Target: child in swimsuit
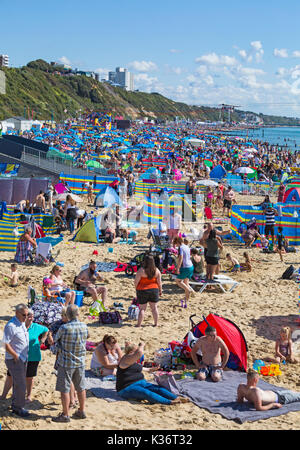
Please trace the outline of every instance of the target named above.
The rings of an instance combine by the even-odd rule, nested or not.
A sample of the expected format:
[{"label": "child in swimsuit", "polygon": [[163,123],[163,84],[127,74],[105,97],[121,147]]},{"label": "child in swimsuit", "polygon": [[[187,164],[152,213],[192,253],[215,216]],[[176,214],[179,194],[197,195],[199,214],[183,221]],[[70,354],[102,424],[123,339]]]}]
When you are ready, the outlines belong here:
[{"label": "child in swimsuit", "polygon": [[9,275],[5,275],[4,273],[4,277],[8,279],[11,287],[16,287],[18,286],[19,274],[17,270],[17,265],[16,263],[12,263],[11,266],[11,274]]},{"label": "child in swimsuit", "polygon": [[292,363],[297,363],[297,361],[293,355],[291,335],[291,331],[290,327],[286,326],[281,328],[278,339],[276,340],[275,347],[275,358],[264,358],[265,361],[276,363],[281,363],[284,361]]},{"label": "child in swimsuit", "polygon": [[229,253],[226,254],[226,259],[232,263],[232,267],[229,270],[232,272],[239,272],[241,268],[240,265],[239,261],[235,258]]}]

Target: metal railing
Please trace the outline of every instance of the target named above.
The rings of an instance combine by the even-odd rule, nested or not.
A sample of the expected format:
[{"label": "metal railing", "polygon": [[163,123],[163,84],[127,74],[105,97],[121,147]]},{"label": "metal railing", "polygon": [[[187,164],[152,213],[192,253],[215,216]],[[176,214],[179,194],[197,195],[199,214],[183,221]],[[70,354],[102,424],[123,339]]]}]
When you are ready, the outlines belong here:
[{"label": "metal railing", "polygon": [[38,150],[27,146],[23,146],[23,150],[21,158],[21,161],[52,172],[58,174],[62,172],[66,174],[72,175],[93,176],[96,174],[101,175],[107,175],[106,169],[94,168],[82,168],[74,166],[74,160],[67,160],[59,157],[47,158],[47,153]]}]

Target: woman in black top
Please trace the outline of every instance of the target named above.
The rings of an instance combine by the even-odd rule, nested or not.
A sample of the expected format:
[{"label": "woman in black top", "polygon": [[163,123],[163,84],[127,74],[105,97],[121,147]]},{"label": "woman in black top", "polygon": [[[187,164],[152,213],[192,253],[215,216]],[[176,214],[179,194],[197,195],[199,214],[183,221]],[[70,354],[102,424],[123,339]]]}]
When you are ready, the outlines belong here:
[{"label": "woman in black top", "polygon": [[[151,403],[159,403],[169,405],[188,401],[188,399],[182,397],[180,398],[161,386],[150,383],[145,380],[142,372],[144,367],[138,362],[142,357],[144,353],[144,343],[140,343],[138,347],[134,344],[126,343],[125,352],[119,363],[117,370],[116,381],[116,390],[121,397],[128,400],[147,400]],[[147,370],[151,371],[154,369],[149,369]]]}]

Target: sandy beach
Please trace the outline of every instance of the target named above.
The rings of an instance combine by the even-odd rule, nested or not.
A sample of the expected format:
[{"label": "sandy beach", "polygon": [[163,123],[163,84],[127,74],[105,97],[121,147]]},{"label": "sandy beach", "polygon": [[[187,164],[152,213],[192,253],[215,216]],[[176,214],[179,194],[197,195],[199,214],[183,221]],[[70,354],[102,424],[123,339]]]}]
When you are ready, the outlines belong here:
[{"label": "sandy beach", "polygon": [[[183,295],[167,275],[163,275],[163,294],[159,304],[159,327],[152,327],[151,310],[147,310],[142,328],[137,329],[134,322],[126,320],[128,307],[135,296],[133,279],[122,273],[109,272],[103,274],[109,293],[108,307],[116,301],[123,302],[126,312],[122,314],[124,320],[122,326],[99,326],[96,320],[89,319],[89,308],[86,303],[80,310],[80,319],[88,325],[91,341],[99,341],[108,332],[116,336],[121,347],[127,339],[137,343],[141,340],[146,342],[145,361],[151,360],[155,350],[166,346],[172,340],[182,340],[190,328],[189,316],[196,313],[199,318],[212,312],[234,321],[240,328],[245,336],[248,346],[248,367],[252,366],[252,361],[274,353],[275,341],[281,326],[287,325],[294,329],[299,327],[298,294],[298,285],[293,281],[280,279],[282,274],[289,264],[299,265],[299,253],[285,255],[283,264],[277,254],[263,254],[259,248],[252,248],[249,253],[255,260],[252,273],[245,272],[231,275],[241,284],[231,293],[222,293],[217,289],[206,291],[190,299],[187,309],[182,309],[178,306]],[[69,424],[55,424],[50,420],[61,411],[60,395],[55,390],[56,376],[52,373],[55,357],[50,351],[43,351],[37,377],[34,381],[33,401],[27,406],[33,416],[25,420],[13,415],[9,410],[11,401],[9,393],[7,400],[0,402],[0,418],[2,429],[15,430],[97,430],[105,429],[116,430],[126,429],[181,430],[300,430],[300,412],[240,425],[191,404],[176,405],[171,407],[126,401],[110,403],[87,392],[86,410],[87,418],[83,420],[72,419]],[[113,253],[108,252],[109,244],[70,243],[68,234],[55,250],[60,249],[59,261],[64,263],[62,276],[65,281],[71,284],[79,269],[91,259],[94,249],[98,250],[97,262],[125,262],[148,247],[151,242],[147,239],[148,227],[139,230],[138,238],[141,242],[134,245],[113,244]],[[23,279],[17,288],[8,287],[1,276],[0,287],[1,298],[0,307],[0,336],[2,337],[5,324],[14,314],[14,306],[21,302],[27,302],[27,286],[32,285],[40,294],[42,278],[49,273],[50,267],[18,266]],[[299,364],[282,366],[282,377],[264,377],[266,381],[289,389],[300,390]],[[221,271],[226,271],[225,252],[231,251],[242,261],[243,246],[236,241],[229,241],[223,250]],[[0,252],[0,272],[8,273],[14,253]],[[6,372],[3,350],[0,356],[0,390],[2,393]],[[89,368],[92,352],[87,352],[85,368]],[[238,196],[238,204],[245,203],[243,197]],[[153,381],[153,375],[145,375],[149,380]],[[295,355],[299,359],[299,347]],[[250,202],[255,203],[254,196]]]}]

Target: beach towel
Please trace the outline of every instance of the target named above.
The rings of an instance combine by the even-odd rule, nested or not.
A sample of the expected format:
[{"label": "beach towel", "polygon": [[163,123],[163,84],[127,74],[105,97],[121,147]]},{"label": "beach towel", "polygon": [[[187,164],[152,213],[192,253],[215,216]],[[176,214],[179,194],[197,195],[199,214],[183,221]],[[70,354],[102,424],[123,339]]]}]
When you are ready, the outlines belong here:
[{"label": "beach towel", "polygon": [[[97,264],[96,271],[105,272],[109,272],[114,271],[115,268],[117,268],[117,264],[115,263],[101,262],[97,262]],[[89,266],[89,264],[85,264],[87,265],[82,266],[80,270],[82,271],[83,270],[87,269]]]},{"label": "beach towel", "polygon": [[106,380],[100,377],[95,376],[90,370],[85,370],[85,380],[86,390],[90,390],[97,398],[101,398],[109,402],[124,401],[124,399],[119,396],[116,390],[116,381],[112,381]]},{"label": "beach towel", "polygon": [[[291,403],[283,406],[279,409],[273,409],[265,411],[256,411],[253,405],[245,401],[242,405],[236,401],[238,384],[247,384],[247,376],[245,373],[233,371],[225,371],[223,374],[223,380],[219,382],[215,383],[210,380],[205,381],[201,381],[190,379],[177,380],[178,392],[182,395],[188,397],[198,406],[206,409],[212,413],[216,414],[220,414],[225,418],[229,420],[233,420],[241,424],[247,421],[252,422],[282,415],[292,411],[300,411],[300,402]],[[272,390],[278,393],[286,388],[279,387],[260,379],[258,383],[258,387],[265,390]]]}]

